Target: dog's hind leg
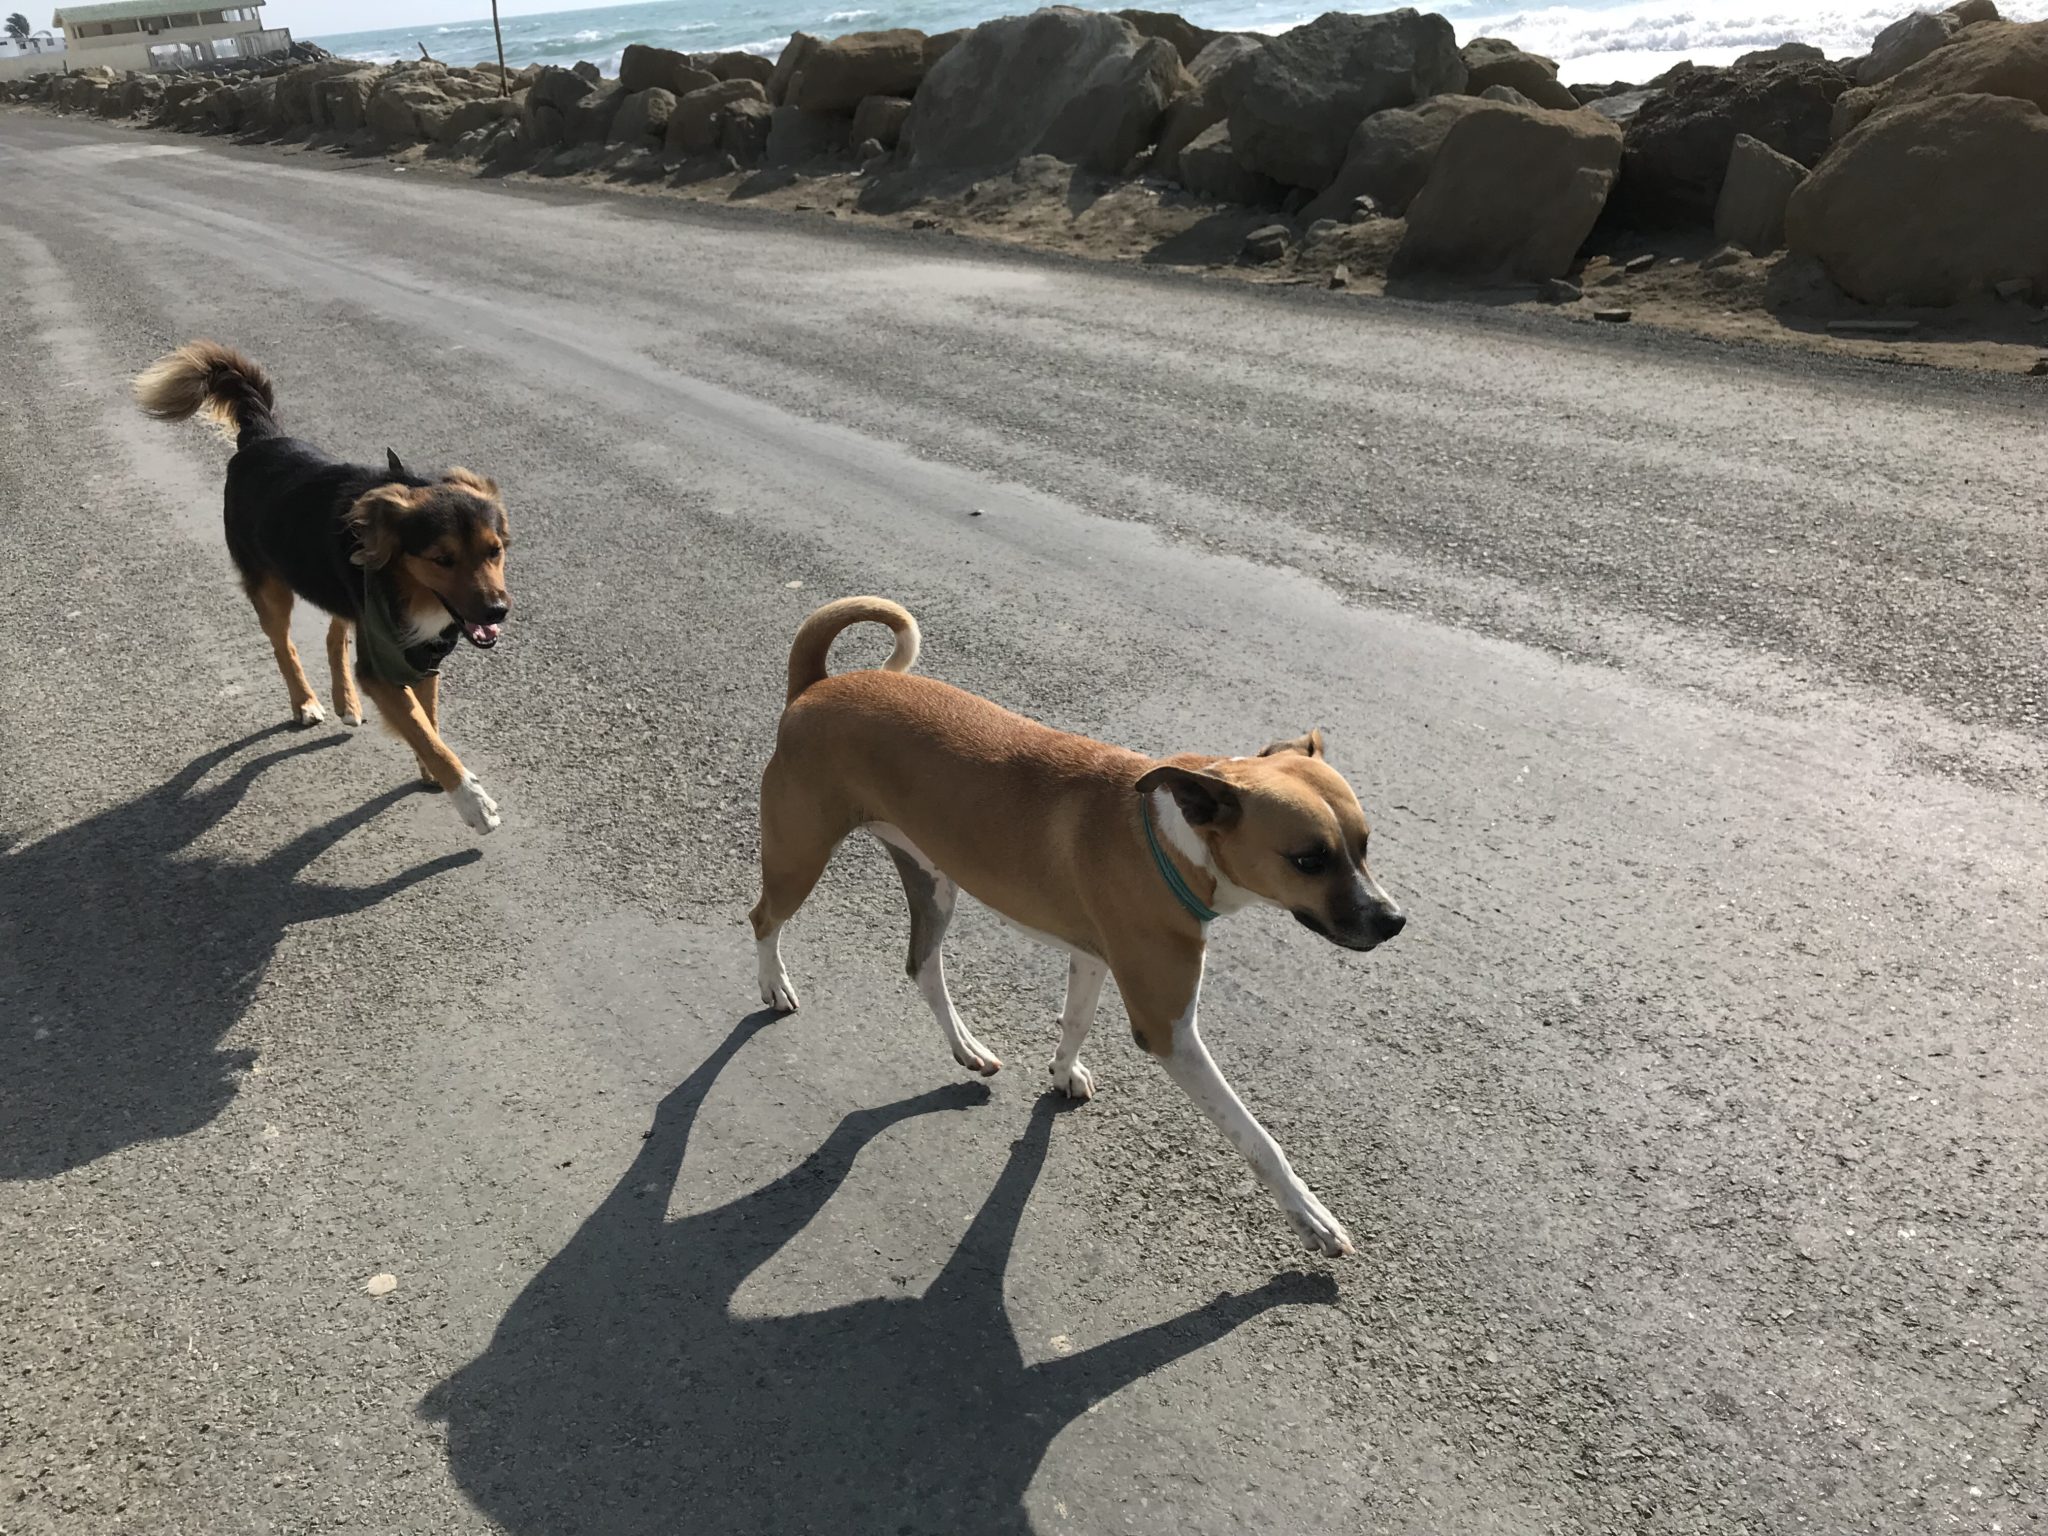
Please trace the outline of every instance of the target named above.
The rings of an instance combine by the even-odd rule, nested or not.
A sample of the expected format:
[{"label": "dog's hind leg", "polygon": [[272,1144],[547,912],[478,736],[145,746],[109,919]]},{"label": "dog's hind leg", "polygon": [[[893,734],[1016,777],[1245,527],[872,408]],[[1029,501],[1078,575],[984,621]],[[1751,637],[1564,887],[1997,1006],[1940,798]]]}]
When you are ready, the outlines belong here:
[{"label": "dog's hind leg", "polygon": [[887,849],[902,879],[912,919],[907,969],[940,1026],[952,1056],[961,1065],[983,1076],[993,1075],[1003,1065],[998,1057],[971,1034],[952,1003],[945,981],[941,947],[957,901],[959,886],[922,856],[894,828],[871,827]]},{"label": "dog's hind leg", "polygon": [[760,811],[762,892],[749,917],[756,944],[761,1001],[782,1013],[797,1011],[800,1002],[779,953],[779,933],[811,892],[844,835],[845,827],[833,828],[806,787],[793,782],[785,765],[772,756],[763,776]]},{"label": "dog's hind leg", "polygon": [[332,698],[340,719],[349,726],[360,726],[363,722],[362,707],[348,663],[348,651],[351,628],[348,620],[337,617],[331,620],[327,638],[327,650],[330,667]]},{"label": "dog's hind leg", "polygon": [[290,585],[272,574],[250,583],[247,589],[264,633],[271,643],[277,664],[288,690],[295,725],[308,726],[321,722],[325,716],[291,639],[290,624],[295,598]]},{"label": "dog's hind leg", "polygon": [[1049,1069],[1054,1087],[1072,1099],[1092,1099],[1094,1086],[1091,1072],[1079,1061],[1078,1054],[1091,1029],[1107,972],[1107,965],[1093,957],[1075,953],[1070,958],[1066,995],[1060,1019],[1061,1040]]}]

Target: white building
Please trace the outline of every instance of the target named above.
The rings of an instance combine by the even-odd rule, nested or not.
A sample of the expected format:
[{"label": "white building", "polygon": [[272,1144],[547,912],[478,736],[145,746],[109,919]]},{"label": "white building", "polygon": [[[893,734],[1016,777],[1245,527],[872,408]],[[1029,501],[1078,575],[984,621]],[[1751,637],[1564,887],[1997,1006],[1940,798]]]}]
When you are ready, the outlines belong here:
[{"label": "white building", "polygon": [[246,61],[286,51],[292,43],[288,29],[266,29],[261,18],[262,0],[226,8],[172,11],[163,0],[106,0],[102,2],[61,6],[52,20],[66,35],[65,68],[104,66],[119,72],[180,69]]},{"label": "white building", "polygon": [[[0,80],[18,79],[45,72],[59,72],[65,68],[66,54],[62,37],[47,29],[31,32],[28,40],[20,41],[0,31]],[[7,6],[0,2],[0,11],[7,11]]]}]

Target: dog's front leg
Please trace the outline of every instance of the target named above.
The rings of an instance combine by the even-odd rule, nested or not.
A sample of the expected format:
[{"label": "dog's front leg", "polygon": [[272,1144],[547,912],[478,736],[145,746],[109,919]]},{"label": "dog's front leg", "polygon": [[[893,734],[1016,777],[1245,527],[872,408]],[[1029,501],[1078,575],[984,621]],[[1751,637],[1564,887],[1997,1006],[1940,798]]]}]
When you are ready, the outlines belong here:
[{"label": "dog's front leg", "polygon": [[1072,1099],[1091,1100],[1094,1090],[1092,1075],[1077,1056],[1091,1029],[1108,969],[1104,962],[1075,952],[1070,959],[1066,995],[1060,1019],[1061,1039],[1049,1069],[1054,1087]]},{"label": "dog's front leg", "polygon": [[496,803],[441,738],[410,689],[366,676],[362,679],[363,687],[390,728],[414,750],[424,771],[448,794],[465,823],[479,833],[487,834],[501,825]]},{"label": "dog's front leg", "polygon": [[1149,1017],[1145,994],[1118,980],[1141,1045],[1159,1058],[1168,1075],[1210,1119],[1249,1162],[1278,1203],[1306,1247],[1332,1257],[1352,1253],[1355,1246],[1350,1236],[1297,1175],[1282,1149],[1233,1091],[1198,1036],[1197,1017],[1201,974],[1198,960],[1192,992],[1183,1011],[1166,1026]]}]

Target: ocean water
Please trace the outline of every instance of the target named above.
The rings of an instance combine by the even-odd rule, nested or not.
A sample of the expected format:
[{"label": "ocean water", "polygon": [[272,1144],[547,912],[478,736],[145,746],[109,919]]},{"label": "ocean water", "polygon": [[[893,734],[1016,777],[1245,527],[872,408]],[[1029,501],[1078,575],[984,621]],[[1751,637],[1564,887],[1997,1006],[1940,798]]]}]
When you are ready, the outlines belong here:
[{"label": "ocean water", "polygon": [[[1580,4],[1509,8],[1496,0],[1454,0],[1436,7],[1455,24],[1460,41],[1483,35],[1503,36],[1558,61],[1565,81],[1642,80],[1679,59],[1725,64],[1741,53],[1791,40],[1815,43],[1834,58],[1861,54],[1879,29],[1914,7],[1909,0],[1581,0]],[[609,75],[616,74],[623,48],[636,42],[692,52],[737,49],[775,56],[795,30],[821,35],[903,26],[936,33],[1026,8],[965,0],[877,0],[865,6],[841,0],[653,0],[643,3],[504,18],[505,55],[510,64],[595,62]],[[417,57],[419,43],[444,63],[470,64],[496,57],[487,7],[480,20],[311,38],[336,53],[380,61]],[[1152,0],[1153,8],[1174,9],[1198,24],[1222,30],[1280,32],[1328,8],[1285,0],[1194,0],[1172,7]],[[2048,0],[1999,0],[2008,20],[2048,18]]]}]

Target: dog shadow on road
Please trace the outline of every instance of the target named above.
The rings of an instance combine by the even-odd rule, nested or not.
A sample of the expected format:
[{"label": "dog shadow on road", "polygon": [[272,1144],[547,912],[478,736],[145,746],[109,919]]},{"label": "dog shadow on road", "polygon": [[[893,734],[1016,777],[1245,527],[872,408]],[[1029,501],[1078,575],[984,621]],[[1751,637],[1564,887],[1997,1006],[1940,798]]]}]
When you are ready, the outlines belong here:
[{"label": "dog shadow on road", "polygon": [[276,765],[339,745],[347,738],[333,734],[250,758],[205,789],[200,781],[247,749],[289,729],[282,725],[208,752],[148,793],[29,844],[0,848],[0,1181],[48,1177],[141,1142],[184,1135],[210,1122],[230,1100],[251,1053],[220,1051],[217,1045],[242,1015],[284,931],[293,924],[352,913],[477,856],[474,850],[430,861],[381,883],[351,888],[302,883],[298,877],[317,856],[413,791],[400,787],[292,839],[258,862],[242,863],[186,851],[234,810],[259,776]]},{"label": "dog shadow on road", "polygon": [[525,1536],[652,1536],[690,1530],[722,1533],[1028,1533],[1024,1495],[1055,1436],[1092,1405],[1277,1305],[1335,1300],[1328,1276],[1290,1275],[1083,1352],[1027,1366],[1003,1304],[1004,1275],[1017,1227],[1047,1153],[1057,1101],[1041,1098],[988,1198],[936,1281],[922,1297],[876,1298],[793,1317],[734,1317],[729,1304],[743,1282],[819,1214],[870,1140],[902,1120],[983,1103],[987,1089],[965,1083],[849,1115],[810,1157],[778,1181],[711,1212],[666,1219],[693,1121],[721,1070],[774,1015],[754,1013],[661,1105],[643,1149],[607,1199],[508,1310],[486,1351],[427,1395],[421,1415],[446,1422],[449,1463],[469,1498],[501,1528]]}]

